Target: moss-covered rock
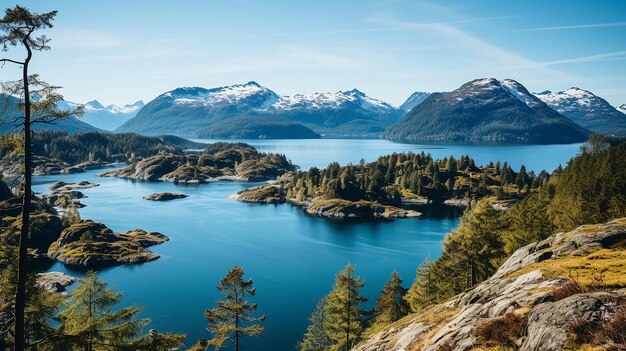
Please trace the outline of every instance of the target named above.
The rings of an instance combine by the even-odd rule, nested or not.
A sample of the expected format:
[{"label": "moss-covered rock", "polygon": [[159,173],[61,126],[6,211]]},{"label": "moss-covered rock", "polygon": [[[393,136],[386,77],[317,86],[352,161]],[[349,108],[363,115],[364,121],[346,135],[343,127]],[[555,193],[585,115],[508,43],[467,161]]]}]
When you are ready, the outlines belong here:
[{"label": "moss-covered rock", "polygon": [[165,235],[158,233],[151,233],[138,229],[122,233],[115,233],[103,224],[88,220],[83,220],[70,226],[63,231],[57,241],[52,244],[48,251],[48,256],[68,265],[81,266],[92,269],[101,268],[114,265],[140,263],[156,260],[160,257],[146,248],[169,240]]}]

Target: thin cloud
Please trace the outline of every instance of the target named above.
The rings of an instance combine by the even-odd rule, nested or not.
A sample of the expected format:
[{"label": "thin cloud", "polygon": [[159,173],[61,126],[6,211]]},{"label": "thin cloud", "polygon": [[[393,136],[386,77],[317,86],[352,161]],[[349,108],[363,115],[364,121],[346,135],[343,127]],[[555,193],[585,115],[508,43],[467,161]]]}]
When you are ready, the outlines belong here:
[{"label": "thin cloud", "polygon": [[568,59],[557,60],[553,61],[547,62],[542,63],[542,65],[547,66],[575,63],[601,62],[608,61],[617,61],[626,60],[626,51],[616,51],[618,52],[613,52],[586,56]]},{"label": "thin cloud", "polygon": [[589,24],[577,25],[559,26],[535,28],[527,29],[527,31],[548,31],[561,30],[582,29],[597,28],[618,27],[622,27],[626,26],[626,22],[608,22],[606,23]]}]

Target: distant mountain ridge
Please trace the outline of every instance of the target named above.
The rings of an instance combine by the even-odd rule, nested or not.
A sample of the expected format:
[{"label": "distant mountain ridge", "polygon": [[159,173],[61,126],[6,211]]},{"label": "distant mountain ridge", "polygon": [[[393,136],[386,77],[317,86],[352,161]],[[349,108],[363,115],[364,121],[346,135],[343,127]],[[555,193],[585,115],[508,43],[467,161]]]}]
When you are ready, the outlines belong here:
[{"label": "distant mountain ridge", "polygon": [[[86,132],[101,131],[101,130],[73,116],[71,117],[60,120],[53,124],[33,124],[33,130],[43,130],[64,131],[71,135],[80,132]],[[2,122],[8,122],[18,116],[23,116],[23,111],[19,110],[18,109],[19,98],[12,96],[8,96],[4,94],[0,94],[0,112],[2,112]],[[22,129],[15,129],[12,124],[0,123],[0,134],[6,134],[20,131]],[[62,108],[67,105],[60,104]]]},{"label": "distant mountain ridge", "polygon": [[134,132],[152,135],[168,133],[194,137],[205,133],[205,129],[213,129],[212,125],[230,118],[243,118],[249,122],[255,120],[267,127],[273,120],[283,125],[288,121],[298,123],[320,134],[334,136],[366,136],[379,135],[386,127],[399,119],[403,113],[401,109],[376,99],[371,98],[356,89],[337,93],[318,93],[307,95],[281,96],[255,82],[209,89],[197,87],[178,88],[160,95],[142,108],[135,117],[122,125],[115,131],[124,132]]},{"label": "distant mountain ridge", "polygon": [[[114,105],[112,104],[105,106],[95,99],[84,104],[84,114],[81,118],[81,120],[97,128],[109,131],[113,131],[131,118],[135,116],[140,109],[144,106],[144,102],[140,100],[134,103],[121,106]],[[70,101],[62,103],[60,107],[69,109],[74,108],[79,104]]]},{"label": "distant mountain ridge", "polygon": [[523,143],[564,143],[579,142],[586,139],[588,131],[555,111],[517,82],[510,79],[499,81],[493,78],[484,78],[471,81],[451,92],[437,93],[431,94],[420,104],[410,110],[404,118],[387,129],[384,134],[385,138],[397,141],[420,142],[500,142]]},{"label": "distant mountain ridge", "polygon": [[626,136],[626,116],[621,112],[602,98],[586,90],[575,87],[563,91],[555,93],[548,91],[535,94],[535,95],[555,110],[562,114],[581,126],[594,132],[616,136]]}]

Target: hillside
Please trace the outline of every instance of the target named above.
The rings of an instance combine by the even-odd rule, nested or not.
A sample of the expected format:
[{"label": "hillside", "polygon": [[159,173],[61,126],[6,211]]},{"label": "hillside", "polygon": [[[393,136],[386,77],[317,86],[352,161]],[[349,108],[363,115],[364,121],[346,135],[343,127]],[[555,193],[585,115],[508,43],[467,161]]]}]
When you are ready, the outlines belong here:
[{"label": "hillside", "polygon": [[528,92],[522,85],[512,80],[499,81],[491,78],[473,80],[451,92],[433,93],[423,102],[411,110],[404,118],[387,129],[384,134],[385,138],[396,141],[417,142],[491,142],[514,143],[568,143],[584,141],[588,131],[556,112],[536,97]]},{"label": "hillside", "polygon": [[221,138],[230,139],[315,139],[321,136],[314,132],[309,128],[301,124],[288,120],[280,118],[253,116],[237,117],[215,122],[210,127],[198,132],[197,138],[217,139]]},{"label": "hillside", "polygon": [[589,91],[574,87],[563,91],[555,93],[546,91],[535,95],[555,110],[573,121],[579,125],[594,132],[612,136],[626,136],[626,116],[615,108],[605,100]]},{"label": "hillside", "polygon": [[[308,95],[280,96],[271,90],[253,82],[249,83],[208,89],[198,87],[190,88],[179,88],[163,94],[151,101],[133,118],[118,128],[117,132],[134,132],[149,135],[171,133],[183,136],[194,137],[205,135],[223,138],[236,138],[243,133],[236,128],[245,124],[246,130],[243,134],[252,137],[282,137],[289,133],[294,133],[300,137],[315,137],[304,128],[309,127],[313,132],[327,136],[378,136],[386,127],[400,118],[401,110],[383,102],[369,97],[357,90],[333,93],[319,93]],[[286,120],[293,121],[288,125]]]},{"label": "hillside", "polygon": [[530,244],[516,251],[492,277],[465,293],[460,294],[444,303],[434,305],[404,318],[366,339],[351,350],[358,351],[422,350],[427,351],[506,350],[531,350],[556,351],[565,349],[578,350],[609,350],[612,343],[624,345],[626,333],[623,328],[626,317],[626,299],[622,290],[626,285],[626,267],[622,264],[626,259],[626,217],[605,224],[582,226],[572,231],[555,234],[542,241]]}]

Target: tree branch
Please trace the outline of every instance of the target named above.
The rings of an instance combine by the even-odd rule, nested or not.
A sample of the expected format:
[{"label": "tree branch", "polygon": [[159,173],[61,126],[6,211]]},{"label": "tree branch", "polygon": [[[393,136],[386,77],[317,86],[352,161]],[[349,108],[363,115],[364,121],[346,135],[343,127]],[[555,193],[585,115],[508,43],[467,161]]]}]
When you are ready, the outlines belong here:
[{"label": "tree branch", "polygon": [[26,62],[15,61],[17,60],[8,59],[4,58],[6,59],[0,59],[0,62],[3,62],[4,65],[5,62],[9,62],[20,65],[24,65],[25,63]]}]

